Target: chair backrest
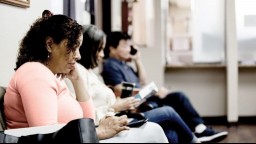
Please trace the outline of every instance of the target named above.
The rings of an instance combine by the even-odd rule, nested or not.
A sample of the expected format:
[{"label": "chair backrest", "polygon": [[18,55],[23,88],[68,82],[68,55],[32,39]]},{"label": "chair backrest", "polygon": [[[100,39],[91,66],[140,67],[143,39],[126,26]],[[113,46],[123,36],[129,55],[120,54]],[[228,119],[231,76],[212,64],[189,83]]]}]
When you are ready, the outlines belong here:
[{"label": "chair backrest", "polygon": [[0,131],[4,131],[6,129],[6,125],[4,111],[4,97],[6,90],[6,88],[1,86],[0,87]]}]

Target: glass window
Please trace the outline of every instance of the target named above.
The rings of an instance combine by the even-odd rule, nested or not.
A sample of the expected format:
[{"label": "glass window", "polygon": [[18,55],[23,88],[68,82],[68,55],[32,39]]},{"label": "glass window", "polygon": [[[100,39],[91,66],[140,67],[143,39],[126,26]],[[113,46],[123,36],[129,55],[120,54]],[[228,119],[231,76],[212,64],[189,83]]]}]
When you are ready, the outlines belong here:
[{"label": "glass window", "polygon": [[238,51],[239,55],[238,56],[239,62],[243,64],[254,64],[256,59],[256,11],[255,6],[256,8],[256,1],[254,0],[236,0],[236,27],[237,33]]}]

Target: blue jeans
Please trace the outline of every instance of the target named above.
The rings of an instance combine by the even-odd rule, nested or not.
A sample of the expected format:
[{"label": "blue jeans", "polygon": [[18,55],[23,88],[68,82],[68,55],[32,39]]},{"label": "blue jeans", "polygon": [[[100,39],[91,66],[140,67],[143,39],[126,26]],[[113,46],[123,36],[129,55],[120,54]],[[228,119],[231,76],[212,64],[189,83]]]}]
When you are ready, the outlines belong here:
[{"label": "blue jeans", "polygon": [[157,123],[162,127],[170,143],[190,143],[192,140],[194,136],[190,129],[172,107],[166,106],[161,107],[157,108],[144,112],[145,117],[148,118],[149,121]]},{"label": "blue jeans", "polygon": [[158,98],[157,96],[150,97],[147,101],[156,107],[168,106],[172,107],[176,111],[189,127],[192,130],[190,131],[195,131],[195,127],[199,124],[205,123],[198,113],[192,105],[188,98],[184,93],[180,92],[173,92],[171,93],[170,93],[163,99]]}]

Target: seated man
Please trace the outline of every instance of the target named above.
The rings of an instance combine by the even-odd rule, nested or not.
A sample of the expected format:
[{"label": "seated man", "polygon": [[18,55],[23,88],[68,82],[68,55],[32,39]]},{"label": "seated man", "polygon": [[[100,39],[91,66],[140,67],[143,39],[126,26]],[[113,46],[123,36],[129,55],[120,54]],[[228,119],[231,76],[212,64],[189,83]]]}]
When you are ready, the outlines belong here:
[{"label": "seated man", "polygon": [[[122,82],[131,82],[136,84],[136,88],[140,88],[142,86],[146,84],[145,70],[140,59],[140,54],[138,50],[136,54],[132,55],[131,52],[131,43],[129,35],[123,32],[111,32],[107,37],[106,46],[104,50],[105,58],[106,59],[103,65],[102,77],[103,77],[105,84],[111,86],[117,95],[120,96],[122,89]],[[175,92],[169,93],[166,88],[160,88],[158,94],[148,99],[147,103],[154,107],[161,107],[165,105],[173,107],[186,123],[199,139],[199,141],[204,142],[215,142],[220,141],[226,137],[228,133],[225,131],[221,132],[217,132],[210,128],[205,125],[203,120],[198,113],[194,108],[185,94],[181,92]],[[137,72],[126,62],[134,61],[136,66]]]}]

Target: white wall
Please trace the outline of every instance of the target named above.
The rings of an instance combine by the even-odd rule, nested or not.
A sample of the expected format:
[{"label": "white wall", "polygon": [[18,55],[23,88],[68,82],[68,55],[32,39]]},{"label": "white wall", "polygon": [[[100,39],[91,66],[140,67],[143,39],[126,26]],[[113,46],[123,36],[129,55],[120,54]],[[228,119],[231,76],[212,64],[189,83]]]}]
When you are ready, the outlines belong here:
[{"label": "white wall", "polygon": [[14,71],[16,60],[17,51],[19,47],[19,43],[32,23],[39,17],[40,17],[43,10],[47,9],[51,10],[55,14],[59,13],[63,13],[63,5],[62,1],[50,0],[30,0],[30,7],[25,9],[26,8],[21,8],[0,3],[0,17],[1,21],[0,26],[0,85],[3,86],[7,86]]},{"label": "white wall", "polygon": [[226,116],[227,113],[226,106],[227,101],[226,98],[227,93],[226,88],[226,72],[225,67],[217,68],[213,67],[213,68],[171,68],[166,70],[164,78],[165,78],[165,86],[169,88],[173,91],[179,91],[183,92],[187,95],[190,100],[192,104],[201,116]]}]

